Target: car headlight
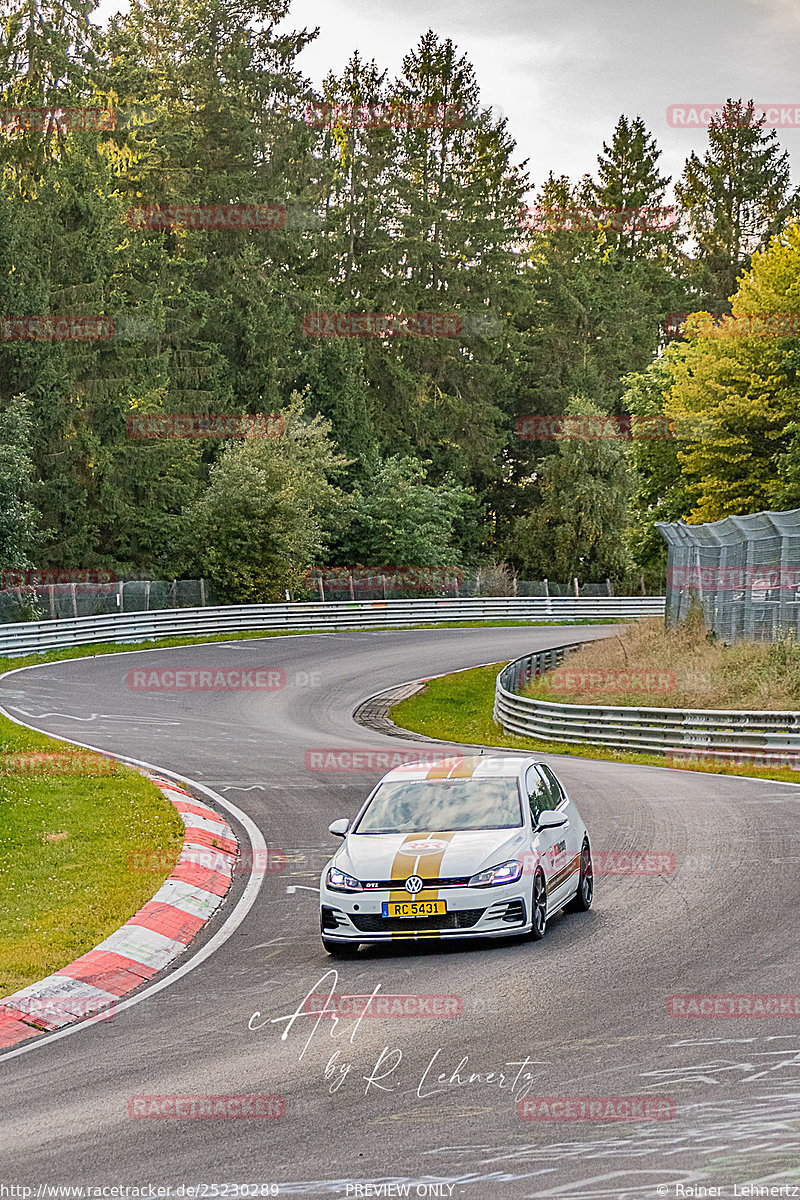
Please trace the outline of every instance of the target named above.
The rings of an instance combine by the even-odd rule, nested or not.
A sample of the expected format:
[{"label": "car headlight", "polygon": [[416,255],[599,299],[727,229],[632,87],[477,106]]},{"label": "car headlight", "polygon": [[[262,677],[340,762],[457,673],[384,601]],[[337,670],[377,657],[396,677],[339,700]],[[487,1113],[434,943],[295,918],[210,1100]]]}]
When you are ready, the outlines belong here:
[{"label": "car headlight", "polygon": [[520,878],[523,870],[523,864],[516,860],[511,860],[480,872],[474,875],[469,879],[468,886],[489,886],[505,884],[514,882]]},{"label": "car headlight", "polygon": [[360,882],[353,877],[336,868],[332,867],[328,870],[327,883],[332,890],[351,891],[358,891],[362,890],[362,886]]}]

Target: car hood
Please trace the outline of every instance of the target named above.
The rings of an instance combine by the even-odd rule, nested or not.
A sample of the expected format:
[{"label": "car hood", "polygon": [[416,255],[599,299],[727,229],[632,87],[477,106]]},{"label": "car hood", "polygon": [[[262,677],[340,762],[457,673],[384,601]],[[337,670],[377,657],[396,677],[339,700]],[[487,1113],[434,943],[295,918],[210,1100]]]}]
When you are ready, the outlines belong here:
[{"label": "car hood", "polygon": [[424,879],[470,876],[484,869],[520,855],[525,849],[524,829],[459,831],[455,833],[348,835],[343,846],[333,858],[336,867],[362,881],[391,880],[403,881],[414,873]]}]

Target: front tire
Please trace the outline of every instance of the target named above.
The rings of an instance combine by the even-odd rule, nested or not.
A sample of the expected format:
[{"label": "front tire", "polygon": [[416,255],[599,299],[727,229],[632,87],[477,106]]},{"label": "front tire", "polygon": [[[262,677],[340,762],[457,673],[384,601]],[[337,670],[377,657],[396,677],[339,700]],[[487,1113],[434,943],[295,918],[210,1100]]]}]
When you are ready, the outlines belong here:
[{"label": "front tire", "polygon": [[534,877],[532,892],[532,921],[531,936],[532,940],[540,940],[545,936],[547,925],[547,898],[545,878],[542,870],[538,869]]},{"label": "front tire", "polygon": [[359,943],[349,943],[330,940],[323,937],[322,942],[323,948],[334,958],[346,959],[355,957],[359,949]]},{"label": "front tire", "polygon": [[590,847],[588,839],[584,839],[581,851],[580,876],[577,893],[567,907],[569,912],[586,912],[591,908],[594,888],[593,877],[593,867]]}]

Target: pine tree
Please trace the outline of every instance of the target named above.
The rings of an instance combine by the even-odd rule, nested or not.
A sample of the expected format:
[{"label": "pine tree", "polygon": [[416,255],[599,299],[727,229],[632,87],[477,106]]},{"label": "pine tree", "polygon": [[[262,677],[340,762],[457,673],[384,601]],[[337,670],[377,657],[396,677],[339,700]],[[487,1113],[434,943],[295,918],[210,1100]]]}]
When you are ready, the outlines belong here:
[{"label": "pine tree", "polygon": [[[524,166],[513,166],[514,145],[504,125],[480,107],[473,67],[450,43],[429,31],[404,59],[402,76],[387,87],[376,68],[353,61],[343,79],[326,83],[326,98],[354,105],[375,99],[403,115],[391,129],[335,130],[337,140],[326,140],[326,153],[335,158],[341,186],[330,197],[334,230],[346,211],[346,234],[340,245],[339,271],[332,275],[338,307],[381,312],[438,312],[466,314],[464,338],[402,338],[388,344],[376,339],[363,344],[364,373],[372,393],[372,415],[380,452],[422,458],[431,462],[431,479],[438,483],[450,472],[462,483],[484,487],[498,476],[498,460],[505,437],[503,407],[510,409],[507,338],[502,326],[519,298],[519,274],[517,213],[527,184]],[[495,314],[497,337],[479,335],[469,321]]]},{"label": "pine tree", "polygon": [[98,66],[100,33],[89,17],[97,7],[96,0],[7,0],[3,7],[0,46],[0,76],[7,100],[27,104],[54,104],[76,100],[90,90],[89,76]]},{"label": "pine tree", "polygon": [[780,149],[775,130],[767,130],[764,117],[756,118],[753,102],[728,100],[721,113],[714,116],[709,128],[709,145],[702,159],[693,153],[686,162],[682,179],[675,186],[676,195],[687,214],[691,232],[696,243],[702,283],[707,295],[696,307],[726,313],[740,273],[748,267],[754,252],[767,246],[771,238],[782,231],[800,209],[800,189],[792,189],[788,154]]},{"label": "pine tree", "polygon": [[[96,0],[7,0],[2,15],[2,34],[0,38],[0,103],[5,107],[54,109],[84,106],[91,102],[103,106],[103,101],[96,89],[95,78],[103,53],[101,33],[89,16],[96,7]],[[48,112],[40,129],[22,127],[0,140],[0,164],[11,164],[15,174],[23,180],[36,176],[49,156],[63,156],[66,143],[82,138],[89,144],[98,137],[96,133],[78,134],[66,132],[52,114]]]},{"label": "pine tree", "polygon": [[660,175],[657,163],[662,154],[640,116],[632,120],[623,115],[619,119],[610,144],[604,142],[602,155],[598,156],[598,178],[590,190],[593,201],[602,209],[618,215],[621,228],[615,230],[612,218],[603,232],[603,243],[613,247],[621,259],[656,257],[668,250],[675,252],[677,213],[663,204],[670,177]]}]

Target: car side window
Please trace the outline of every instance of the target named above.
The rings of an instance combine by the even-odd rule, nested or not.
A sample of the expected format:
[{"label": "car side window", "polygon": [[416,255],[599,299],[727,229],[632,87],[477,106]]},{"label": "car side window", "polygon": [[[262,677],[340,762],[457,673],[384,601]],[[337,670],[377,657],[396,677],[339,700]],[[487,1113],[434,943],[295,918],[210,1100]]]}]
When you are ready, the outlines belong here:
[{"label": "car side window", "polygon": [[530,766],[526,775],[526,787],[534,829],[538,822],[541,812],[545,809],[551,807],[549,790],[542,777],[534,766]]},{"label": "car side window", "polygon": [[546,765],[542,764],[538,767],[548,786],[548,791],[550,798],[549,808],[555,809],[561,802],[565,798],[565,794],[557,778],[551,770]]}]

